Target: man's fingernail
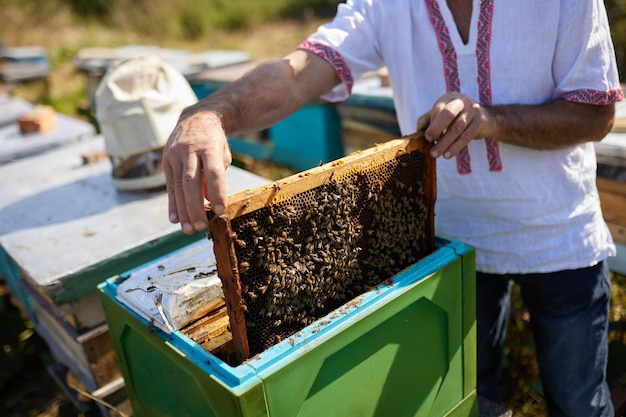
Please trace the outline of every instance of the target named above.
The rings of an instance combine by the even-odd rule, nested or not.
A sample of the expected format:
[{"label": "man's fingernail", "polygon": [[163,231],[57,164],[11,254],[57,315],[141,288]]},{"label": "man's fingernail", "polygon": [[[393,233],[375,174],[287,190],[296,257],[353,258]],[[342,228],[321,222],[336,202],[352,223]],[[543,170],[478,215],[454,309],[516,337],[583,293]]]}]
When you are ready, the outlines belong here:
[{"label": "man's fingernail", "polygon": [[225,210],[223,205],[215,205],[213,208],[213,212],[218,216],[224,213],[224,209]]},{"label": "man's fingernail", "polygon": [[196,231],[201,231],[205,229],[206,229],[207,225],[206,222],[201,221],[197,221],[194,223],[194,227]]},{"label": "man's fingernail", "polygon": [[439,157],[439,153],[435,150],[431,150],[430,153],[431,156],[435,158]]},{"label": "man's fingernail", "polygon": [[450,159],[451,155],[451,153],[449,152],[445,152],[447,153],[443,153],[445,154],[443,155],[445,159]]},{"label": "man's fingernail", "polygon": [[178,218],[177,214],[173,213],[172,212],[169,216],[169,219],[171,223],[176,223],[178,222]]},{"label": "man's fingernail", "polygon": [[190,222],[189,224],[188,222],[182,225],[183,232],[188,233],[193,233],[194,231],[194,229]]}]

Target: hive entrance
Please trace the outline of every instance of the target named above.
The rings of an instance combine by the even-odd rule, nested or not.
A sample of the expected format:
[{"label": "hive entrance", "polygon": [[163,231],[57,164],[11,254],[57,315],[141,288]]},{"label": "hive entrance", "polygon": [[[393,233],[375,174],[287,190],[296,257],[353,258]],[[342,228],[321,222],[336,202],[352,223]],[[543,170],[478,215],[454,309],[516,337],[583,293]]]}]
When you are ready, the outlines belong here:
[{"label": "hive entrance", "polygon": [[435,196],[434,173],[434,160],[427,155],[429,144],[421,138],[415,137],[396,140],[288,178],[272,185],[231,196],[227,214],[210,221],[219,274],[223,283],[236,353],[241,361],[285,339],[357,296],[389,279],[433,250],[434,244],[433,209]]}]

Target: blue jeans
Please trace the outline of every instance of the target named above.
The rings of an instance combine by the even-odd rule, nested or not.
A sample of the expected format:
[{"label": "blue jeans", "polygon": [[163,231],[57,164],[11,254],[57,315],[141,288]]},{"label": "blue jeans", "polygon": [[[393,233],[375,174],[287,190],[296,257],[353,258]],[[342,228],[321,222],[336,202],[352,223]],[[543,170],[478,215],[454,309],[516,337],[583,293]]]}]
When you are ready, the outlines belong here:
[{"label": "blue jeans", "polygon": [[500,404],[501,398],[499,385],[504,342],[510,309],[511,281],[519,284],[524,303],[530,314],[544,394],[550,417],[613,417],[614,413],[606,378],[606,371],[608,352],[608,317],[610,297],[610,278],[608,265],[604,262],[593,267],[545,274],[503,275],[477,273],[478,391],[480,395]]}]

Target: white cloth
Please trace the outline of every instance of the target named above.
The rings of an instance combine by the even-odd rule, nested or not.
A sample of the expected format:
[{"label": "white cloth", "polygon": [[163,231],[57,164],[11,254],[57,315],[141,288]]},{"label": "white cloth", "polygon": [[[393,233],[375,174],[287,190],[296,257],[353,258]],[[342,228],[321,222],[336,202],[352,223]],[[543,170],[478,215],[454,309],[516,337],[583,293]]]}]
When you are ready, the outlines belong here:
[{"label": "white cloth", "polygon": [[[367,72],[387,65],[401,131],[405,134],[414,132],[417,118],[430,109],[435,100],[448,90],[459,91],[485,104],[540,104],[557,98],[586,103],[607,104],[623,100],[603,0],[572,1],[568,0],[474,0],[469,41],[464,45],[456,29],[453,18],[444,0],[354,0],[340,6],[334,21],[319,28],[302,47],[326,57],[336,68],[343,82],[323,98],[336,102],[349,96],[352,81]],[[473,140],[468,147],[470,161],[464,165],[456,159],[437,161],[438,192],[435,212],[437,232],[476,247],[477,270],[489,273],[537,273],[589,267],[615,254],[615,247],[602,216],[595,181],[596,161],[593,145],[589,143],[553,151],[540,151],[487,140]],[[328,46],[337,56],[329,59]]]}]

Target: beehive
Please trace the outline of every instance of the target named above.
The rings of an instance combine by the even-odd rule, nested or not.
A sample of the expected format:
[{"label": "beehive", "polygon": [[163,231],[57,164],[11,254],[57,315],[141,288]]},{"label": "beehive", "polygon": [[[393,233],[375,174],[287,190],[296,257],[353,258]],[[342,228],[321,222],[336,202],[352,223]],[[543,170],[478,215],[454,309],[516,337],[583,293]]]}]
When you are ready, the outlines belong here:
[{"label": "beehive", "polygon": [[381,284],[434,250],[435,162],[428,154],[431,144],[418,136],[407,136],[292,176],[271,185],[240,193],[230,197],[227,212],[217,218],[209,209],[208,214],[219,276],[222,281],[231,328],[236,359],[240,362],[291,336],[303,328],[370,289]]},{"label": "beehive", "polygon": [[[146,317],[120,298],[128,277],[144,278],[165,265],[164,273],[185,269],[196,250],[196,244],[111,279],[99,286],[110,332],[135,417],[205,416],[210,417],[339,417],[353,416],[374,417],[475,417],[479,415],[476,392],[475,262],[473,249],[461,243],[437,238],[435,251],[399,273],[391,280],[359,296],[288,338],[236,366],[224,362],[222,352],[214,353],[204,340],[197,342],[184,330],[169,333],[154,325],[154,319]],[[210,328],[195,333],[210,335]]]}]

